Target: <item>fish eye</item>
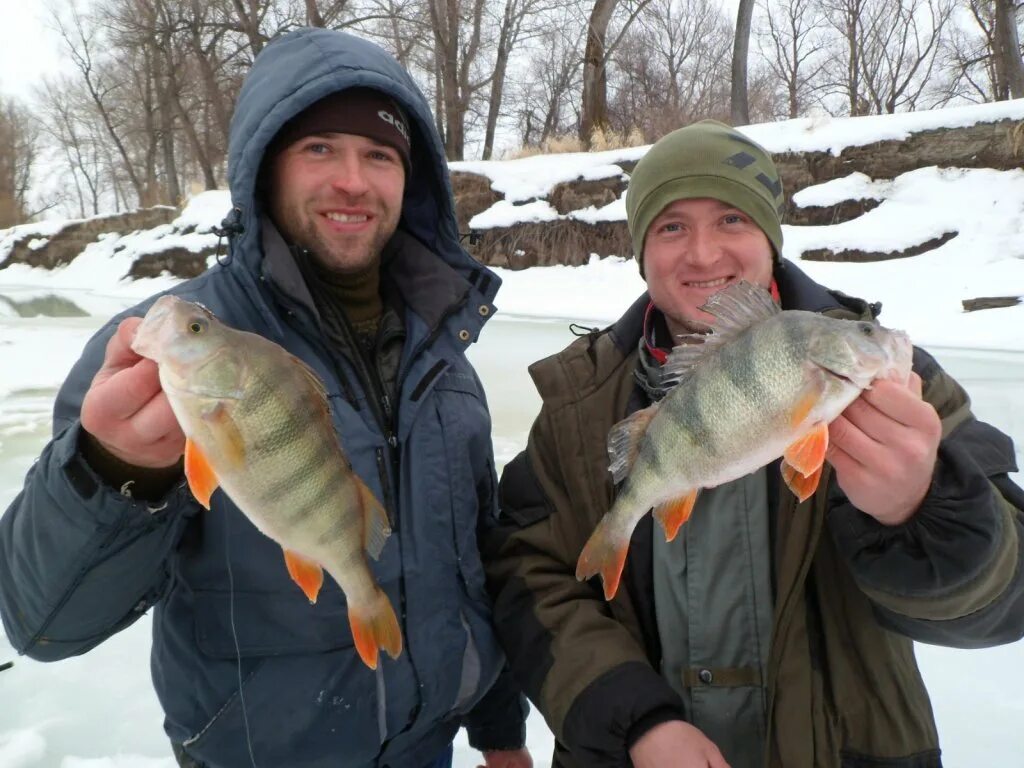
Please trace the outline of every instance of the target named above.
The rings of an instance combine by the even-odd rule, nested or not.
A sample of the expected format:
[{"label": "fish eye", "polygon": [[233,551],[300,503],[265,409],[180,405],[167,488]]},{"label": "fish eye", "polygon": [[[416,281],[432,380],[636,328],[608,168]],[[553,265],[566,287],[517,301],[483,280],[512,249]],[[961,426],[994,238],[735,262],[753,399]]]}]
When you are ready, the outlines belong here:
[{"label": "fish eye", "polygon": [[188,326],[188,330],[193,334],[200,334],[207,328],[207,322],[203,319],[193,319]]},{"label": "fish eye", "polygon": [[874,335],[874,326],[866,323],[861,325],[861,331],[864,335],[869,337]]}]

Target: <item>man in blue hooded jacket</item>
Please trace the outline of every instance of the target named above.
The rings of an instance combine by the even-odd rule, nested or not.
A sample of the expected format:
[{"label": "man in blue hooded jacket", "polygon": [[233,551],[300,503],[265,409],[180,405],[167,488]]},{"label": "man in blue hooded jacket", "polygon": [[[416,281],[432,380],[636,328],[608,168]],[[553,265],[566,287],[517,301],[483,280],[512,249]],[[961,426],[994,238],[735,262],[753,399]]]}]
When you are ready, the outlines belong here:
[{"label": "man in blue hooded jacket", "polygon": [[275,40],[259,55],[241,91],[231,125],[229,171],[233,210],[224,223],[230,234],[227,260],[171,292],[202,304],[231,326],[262,334],[310,365],[325,383],[334,422],[355,470],[385,504],[394,530],[373,572],[399,614],[405,651],[370,671],[355,654],[342,591],[328,579],[316,605],[309,604],[289,579],[278,546],[257,531],[224,494],[215,494],[211,512],[202,512],[182,476],[183,435],[162,393],[154,364],[132,353],[129,340],[153,298],[112,319],[88,344],[57,397],[52,439],[26,478],[25,487],[0,520],[0,615],[14,647],[35,659],[56,660],[86,652],[154,607],[152,673],[175,754],[181,766],[407,767],[450,766],[452,737],[462,724],[489,768],[530,768],[524,744],[526,704],[510,679],[494,634],[475,533],[496,515],[490,422],[483,390],[464,353],[492,312],[499,280],[460,249],[445,158],[426,102],[407,73],[380,48],[345,33],[307,28]]}]

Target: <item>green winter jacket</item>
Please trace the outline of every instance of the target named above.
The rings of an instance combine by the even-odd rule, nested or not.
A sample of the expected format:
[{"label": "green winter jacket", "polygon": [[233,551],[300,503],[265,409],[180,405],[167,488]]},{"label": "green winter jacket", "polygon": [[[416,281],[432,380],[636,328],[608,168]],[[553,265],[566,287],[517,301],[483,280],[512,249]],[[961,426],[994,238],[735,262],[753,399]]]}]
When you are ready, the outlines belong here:
[{"label": "green winter jacket", "polygon": [[[924,381],[924,395],[942,417],[943,435],[932,485],[918,513],[904,525],[888,528],[851,506],[826,467],[817,493],[801,505],[779,480],[777,466],[767,468],[775,607],[766,680],[769,704],[765,763],[772,768],[939,768],[942,758],[930,702],[915,660],[912,640],[959,647],[980,647],[1015,641],[1024,635],[1024,580],[1020,542],[1024,533],[1024,493],[1007,478],[1016,468],[1012,440],[972,415],[967,394],[927,353],[915,348],[914,367]],[[524,451],[506,467],[500,485],[500,523],[483,538],[484,559],[500,638],[519,684],[545,717],[556,737],[555,768],[629,766],[628,748],[654,725],[683,717],[679,698],[659,672],[661,654],[655,617],[651,567],[652,525],[648,515],[635,530],[621,588],[610,603],[604,601],[599,582],[577,583],[574,574],[578,553],[615,498],[605,444],[611,426],[644,404],[634,380],[643,313],[649,299],[643,295],[615,326],[581,337],[561,353],[536,363],[529,369],[544,403]],[[805,309],[847,318],[875,316],[879,307],[827,291],[786,262],[775,272],[785,309]],[[738,685],[729,669],[693,679],[693,685]]]}]

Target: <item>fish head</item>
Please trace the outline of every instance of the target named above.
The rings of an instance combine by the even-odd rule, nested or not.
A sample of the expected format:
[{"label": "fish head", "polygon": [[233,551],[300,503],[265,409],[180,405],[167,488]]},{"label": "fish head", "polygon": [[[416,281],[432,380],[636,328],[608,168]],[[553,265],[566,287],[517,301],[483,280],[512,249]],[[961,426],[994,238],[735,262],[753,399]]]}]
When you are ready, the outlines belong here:
[{"label": "fish head", "polygon": [[810,356],[813,362],[833,376],[847,380],[860,389],[867,389],[875,379],[890,379],[905,383],[909,378],[912,356],[912,344],[907,334],[902,331],[887,328],[873,321],[860,321],[840,320],[821,316],[822,323],[816,331],[809,348]]},{"label": "fish head", "polygon": [[245,362],[238,345],[232,343],[233,330],[222,323],[207,309],[201,305],[183,300],[173,295],[164,295],[153,304],[137,329],[131,347],[137,354],[152,359],[159,365],[162,384],[177,390],[205,397],[220,399],[237,399],[241,397],[245,372]]}]

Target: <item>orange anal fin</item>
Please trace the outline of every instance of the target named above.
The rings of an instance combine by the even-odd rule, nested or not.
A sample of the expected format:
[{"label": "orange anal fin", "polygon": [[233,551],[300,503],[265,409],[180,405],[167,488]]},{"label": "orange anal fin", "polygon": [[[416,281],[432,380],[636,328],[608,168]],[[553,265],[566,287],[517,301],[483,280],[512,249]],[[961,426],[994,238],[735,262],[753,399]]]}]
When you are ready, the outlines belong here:
[{"label": "orange anal fin", "polygon": [[218,486],[219,482],[214,471],[203,453],[191,439],[186,439],[185,450],[185,473],[191,492],[203,507],[209,510],[211,496]]},{"label": "orange anal fin", "polygon": [[801,503],[813,495],[819,483],[822,471],[822,465],[820,465],[808,475],[803,475],[784,459],[781,466],[783,478],[789,488],[797,497]]},{"label": "orange anal fin", "polygon": [[366,666],[376,670],[378,663],[378,649],[384,649],[392,659],[397,658],[402,652],[402,636],[398,621],[390,601],[382,590],[377,588],[371,605],[357,607],[349,604],[349,620],[355,646],[358,654]]},{"label": "orange anal fin", "polygon": [[657,506],[654,511],[654,515],[659,521],[664,529],[667,541],[672,541],[676,536],[680,527],[690,518],[696,501],[699,489],[694,489],[685,496],[667,501]]},{"label": "orange anal fin", "polygon": [[284,553],[286,565],[291,578],[300,587],[311,603],[315,603],[323,581],[323,571],[320,565],[290,550],[285,549]]},{"label": "orange anal fin", "polygon": [[783,455],[786,462],[802,475],[809,476],[821,467],[824,461],[829,439],[828,426],[823,422],[819,422],[808,434],[791,444],[786,450]]},{"label": "orange anal fin", "polygon": [[600,573],[602,579],[605,599],[610,601],[617,591],[628,552],[630,542],[628,538],[620,542],[614,541],[609,537],[609,528],[602,520],[584,547],[578,560],[576,572],[577,579],[583,581]]}]

